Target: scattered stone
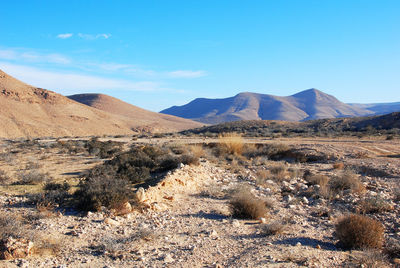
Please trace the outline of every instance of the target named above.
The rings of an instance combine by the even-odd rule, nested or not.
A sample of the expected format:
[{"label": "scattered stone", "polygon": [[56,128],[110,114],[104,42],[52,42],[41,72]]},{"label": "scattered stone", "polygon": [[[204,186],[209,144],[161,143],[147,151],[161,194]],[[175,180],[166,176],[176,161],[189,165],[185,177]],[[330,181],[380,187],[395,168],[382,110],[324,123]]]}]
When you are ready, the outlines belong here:
[{"label": "scattered stone", "polygon": [[8,238],[0,242],[0,259],[4,260],[8,260],[22,258],[28,257],[31,253],[34,243],[31,241],[23,238],[15,239],[12,237],[8,237]]},{"label": "scattered stone", "polygon": [[121,224],[117,221],[110,218],[106,218],[104,221],[104,223],[109,224],[107,225],[117,226]]},{"label": "scattered stone", "polygon": [[171,255],[170,254],[166,254],[164,257],[164,259],[163,259],[165,263],[170,263],[175,261]]}]

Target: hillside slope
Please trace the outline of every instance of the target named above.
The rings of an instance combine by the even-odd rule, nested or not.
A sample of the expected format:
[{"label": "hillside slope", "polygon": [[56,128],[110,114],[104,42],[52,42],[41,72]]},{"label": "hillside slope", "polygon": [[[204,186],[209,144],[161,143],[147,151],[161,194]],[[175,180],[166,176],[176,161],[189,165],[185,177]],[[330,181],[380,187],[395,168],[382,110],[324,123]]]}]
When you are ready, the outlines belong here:
[{"label": "hillside slope", "polygon": [[[54,136],[52,137],[69,136],[114,135],[119,134],[131,134],[144,129],[150,131],[156,131],[165,130],[172,131],[185,129],[186,120],[182,119],[185,123],[175,125],[168,123],[162,124],[162,127],[158,127],[157,120],[144,124],[143,122],[129,119],[127,117],[106,112],[77,102],[66,97],[51,91],[31,86],[12,77],[0,70],[0,137],[5,138]],[[187,128],[194,126],[198,123],[187,123]]]},{"label": "hillside slope", "polygon": [[285,97],[247,92],[239,94],[233,97],[222,99],[197,99],[183,106],[174,106],[160,112],[163,113],[182,117],[206,123],[217,123],[241,120],[272,120],[301,121],[314,119],[370,115],[374,113],[364,108],[349,105],[341,102],[334,97],[324,93],[316,89],[309,89],[293,95]]}]

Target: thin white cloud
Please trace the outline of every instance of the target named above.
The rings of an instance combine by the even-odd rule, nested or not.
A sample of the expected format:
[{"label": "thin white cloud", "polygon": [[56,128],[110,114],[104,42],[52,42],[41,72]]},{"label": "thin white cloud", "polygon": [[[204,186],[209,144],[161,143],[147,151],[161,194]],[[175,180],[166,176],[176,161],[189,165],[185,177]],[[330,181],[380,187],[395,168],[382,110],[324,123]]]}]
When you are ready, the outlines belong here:
[{"label": "thin white cloud", "polygon": [[172,78],[197,78],[206,76],[207,74],[206,72],[201,70],[197,71],[187,70],[176,70],[178,71],[167,72],[168,76]]},{"label": "thin white cloud", "polygon": [[67,39],[72,37],[73,35],[73,33],[65,33],[63,34],[59,34],[58,33],[57,38],[62,39]]},{"label": "thin white cloud", "polygon": [[90,34],[78,33],[78,37],[79,37],[83,39],[89,40],[104,39],[109,39],[111,36],[111,34],[107,34],[103,33],[99,34]]},{"label": "thin white cloud", "polygon": [[23,62],[46,63],[67,64],[71,63],[71,60],[67,57],[63,55],[55,53],[49,54],[38,53],[34,51],[31,51],[19,49],[11,49],[1,50],[0,48],[0,59],[5,60],[21,61]]},{"label": "thin white cloud", "polygon": [[57,72],[44,70],[42,69],[19,65],[4,62],[0,62],[0,69],[13,76],[21,80],[30,84],[62,93],[60,90],[71,93],[72,92],[91,92],[105,90],[117,90],[140,91],[150,91],[163,90],[160,83],[149,81],[134,81],[119,79],[113,79],[96,76]]}]

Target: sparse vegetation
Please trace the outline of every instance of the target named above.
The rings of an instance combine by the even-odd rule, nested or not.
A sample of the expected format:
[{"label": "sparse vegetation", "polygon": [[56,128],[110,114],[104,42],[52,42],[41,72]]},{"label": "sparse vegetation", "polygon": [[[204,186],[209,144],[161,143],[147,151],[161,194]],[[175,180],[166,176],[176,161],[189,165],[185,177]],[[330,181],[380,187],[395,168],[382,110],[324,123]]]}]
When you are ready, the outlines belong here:
[{"label": "sparse vegetation", "polygon": [[264,201],[254,196],[247,188],[236,193],[231,199],[229,203],[231,211],[232,216],[237,218],[250,219],[258,219],[266,216],[267,210]]},{"label": "sparse vegetation", "polygon": [[288,225],[280,221],[276,221],[271,223],[261,225],[261,232],[262,234],[267,236],[272,235],[281,234],[286,228],[287,226]]},{"label": "sparse vegetation", "polygon": [[329,181],[329,187],[332,192],[332,193],[337,194],[341,193],[345,190],[350,190],[351,192],[360,193],[366,190],[365,189],[365,188],[361,181],[359,180],[358,175],[350,171],[346,171],[341,174],[337,176],[333,176]]},{"label": "sparse vegetation", "polygon": [[380,213],[390,211],[393,209],[391,205],[386,200],[381,197],[377,195],[377,196],[366,197],[359,202],[359,209],[358,207],[359,212],[363,214]]},{"label": "sparse vegetation", "polygon": [[48,174],[42,173],[36,170],[32,170],[25,172],[21,172],[18,174],[18,178],[19,178],[16,184],[29,185],[39,184],[48,182],[52,180],[52,179]]},{"label": "sparse vegetation", "polygon": [[368,217],[355,214],[345,216],[339,220],[336,226],[336,235],[339,240],[341,244],[344,248],[354,249],[375,248],[379,249],[383,246],[383,241],[384,227],[380,222]]}]

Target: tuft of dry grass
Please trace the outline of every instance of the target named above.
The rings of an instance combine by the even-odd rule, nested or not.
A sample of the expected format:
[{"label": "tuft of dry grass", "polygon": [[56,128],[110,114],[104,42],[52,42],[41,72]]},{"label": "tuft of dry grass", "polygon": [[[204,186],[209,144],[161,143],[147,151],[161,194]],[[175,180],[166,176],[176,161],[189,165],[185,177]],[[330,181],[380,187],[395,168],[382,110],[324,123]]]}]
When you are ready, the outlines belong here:
[{"label": "tuft of dry grass", "polygon": [[236,133],[223,133],[218,136],[219,144],[220,147],[228,152],[228,153],[237,155],[241,155],[243,151],[244,143],[242,136]]},{"label": "tuft of dry grass", "polygon": [[362,199],[359,203],[359,209],[358,207],[359,212],[363,214],[376,213],[380,213],[390,211],[394,208],[386,201],[386,200],[379,196],[372,196]]},{"label": "tuft of dry grass", "polygon": [[391,267],[386,256],[381,252],[377,250],[376,250],[366,249],[368,250],[356,251],[352,252],[347,262],[346,263],[346,267],[358,267],[379,268],[387,268]]},{"label": "tuft of dry grass", "polygon": [[237,218],[250,219],[258,219],[265,216],[267,212],[266,206],[264,201],[256,197],[247,189],[243,189],[236,193],[231,199],[229,203],[232,216]]},{"label": "tuft of dry grass", "polygon": [[309,184],[314,185],[318,185],[322,187],[324,187],[328,184],[329,180],[329,178],[327,176],[323,175],[308,175],[310,176],[305,176],[304,178]]},{"label": "tuft of dry grass", "polygon": [[344,163],[340,162],[336,163],[334,163],[333,166],[333,168],[339,170],[343,170],[344,168]]},{"label": "tuft of dry grass", "polygon": [[261,234],[266,235],[266,236],[280,234],[284,232],[287,226],[288,225],[280,221],[276,221],[271,223],[261,225]]},{"label": "tuft of dry grass", "polygon": [[337,176],[332,177],[329,182],[329,187],[330,189],[333,193],[337,194],[345,190],[351,190],[351,192],[356,193],[361,193],[365,191],[365,188],[358,176],[358,175],[350,171],[346,171],[341,174]]},{"label": "tuft of dry grass", "polygon": [[197,158],[204,157],[206,154],[204,149],[202,145],[200,144],[193,144],[195,145],[190,145],[189,148],[190,152]]},{"label": "tuft of dry grass", "polygon": [[353,214],[345,216],[340,219],[336,225],[336,235],[343,247],[351,249],[371,249],[375,248],[378,249],[382,247],[383,243],[384,227],[380,222],[368,217],[362,215]]}]

